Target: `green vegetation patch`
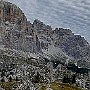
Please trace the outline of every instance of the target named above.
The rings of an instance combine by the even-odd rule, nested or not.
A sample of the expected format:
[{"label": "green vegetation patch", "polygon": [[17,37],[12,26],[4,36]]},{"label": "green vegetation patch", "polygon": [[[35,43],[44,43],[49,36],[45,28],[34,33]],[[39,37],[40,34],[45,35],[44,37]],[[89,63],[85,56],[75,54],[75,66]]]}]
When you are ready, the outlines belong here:
[{"label": "green vegetation patch", "polygon": [[54,82],[51,84],[51,88],[54,90],[82,90],[82,89],[72,85],[64,83],[60,83]]},{"label": "green vegetation patch", "polygon": [[12,90],[13,86],[15,83],[14,81],[10,82],[4,82],[0,84],[2,88],[4,88],[6,90]]}]

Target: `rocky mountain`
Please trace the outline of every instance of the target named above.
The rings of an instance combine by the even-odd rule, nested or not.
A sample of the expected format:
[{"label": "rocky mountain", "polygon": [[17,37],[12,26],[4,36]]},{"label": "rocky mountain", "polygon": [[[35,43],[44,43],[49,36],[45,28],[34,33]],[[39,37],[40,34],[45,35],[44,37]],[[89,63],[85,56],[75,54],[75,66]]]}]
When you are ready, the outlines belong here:
[{"label": "rocky mountain", "polygon": [[[32,23],[29,22],[26,17],[20,8],[13,4],[9,2],[6,2],[2,0],[0,2],[0,69],[0,82],[8,82],[14,80],[14,86],[15,84],[17,89],[18,88],[17,90],[40,90],[38,84],[35,83],[49,83],[49,84],[54,81],[62,81],[62,80],[67,73],[69,73],[70,82],[69,83],[72,81],[72,77],[76,72],[77,77],[77,81],[79,77],[80,79],[81,81],[85,77],[89,77],[85,79],[88,83],[90,72],[89,74],[90,62],[90,46],[88,42],[83,37],[79,35],[75,35],[70,29],[56,28],[55,30],[50,26],[45,24],[37,19]],[[6,86],[3,84],[1,85],[0,83],[0,88],[4,87],[5,90]],[[79,75],[83,74],[86,75],[82,77]],[[18,81],[19,81],[18,84],[16,84],[17,82]],[[82,86],[85,88],[85,85]],[[15,86],[12,87],[15,88]],[[32,88],[34,89],[29,89]]]},{"label": "rocky mountain", "polygon": [[0,41],[1,47],[3,47],[17,50],[21,50],[25,52],[37,53],[41,53],[52,54],[50,55],[56,54],[61,52],[64,53],[70,57],[72,57],[77,60],[88,59],[84,61],[90,62],[89,58],[90,56],[90,46],[88,42],[82,37],[80,35],[76,35],[69,29],[57,28],[54,30],[48,25],[46,25],[42,22],[36,19],[33,23],[31,23],[29,22],[24,14],[20,8],[13,4],[8,2],[2,1],[0,1],[0,34]]}]

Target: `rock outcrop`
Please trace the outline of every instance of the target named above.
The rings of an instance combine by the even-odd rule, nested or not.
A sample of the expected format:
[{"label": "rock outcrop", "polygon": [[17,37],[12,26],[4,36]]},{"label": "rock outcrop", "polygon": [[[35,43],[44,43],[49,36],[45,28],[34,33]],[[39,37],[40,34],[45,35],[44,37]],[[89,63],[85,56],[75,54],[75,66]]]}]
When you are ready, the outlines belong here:
[{"label": "rock outcrop", "polygon": [[38,51],[38,47],[40,52],[40,49],[38,45],[35,44],[39,43],[38,40],[37,35],[36,37],[36,32],[33,27],[33,25],[29,22],[28,22],[26,17],[20,8],[13,4],[8,2],[2,1],[0,1],[0,22],[1,20],[0,27],[0,35],[2,43],[3,45],[4,43],[5,47],[15,49],[17,50],[21,50],[29,52],[34,52]]},{"label": "rock outcrop", "polygon": [[0,3],[0,21],[3,22],[9,21],[10,23],[17,24],[20,26],[21,30],[25,30],[26,28],[26,21],[27,21],[26,17],[20,8],[15,5],[11,3],[7,2],[1,0]]}]

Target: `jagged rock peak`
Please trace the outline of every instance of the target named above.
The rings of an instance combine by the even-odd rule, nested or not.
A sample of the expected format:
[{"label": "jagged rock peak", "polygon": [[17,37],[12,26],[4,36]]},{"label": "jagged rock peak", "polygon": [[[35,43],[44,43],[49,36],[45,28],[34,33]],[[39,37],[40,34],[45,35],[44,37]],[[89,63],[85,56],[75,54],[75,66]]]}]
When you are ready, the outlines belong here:
[{"label": "jagged rock peak", "polygon": [[44,24],[44,23],[37,19],[35,19],[33,23],[33,27],[34,26],[38,27],[36,28],[40,30],[42,29],[43,30],[47,29],[52,30],[51,26],[47,25]]}]

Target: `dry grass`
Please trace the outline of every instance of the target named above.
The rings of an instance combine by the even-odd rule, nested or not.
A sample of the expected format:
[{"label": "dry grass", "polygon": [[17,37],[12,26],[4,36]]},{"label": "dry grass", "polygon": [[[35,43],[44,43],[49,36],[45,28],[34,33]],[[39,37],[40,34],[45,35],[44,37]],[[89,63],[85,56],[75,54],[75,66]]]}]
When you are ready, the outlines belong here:
[{"label": "dry grass", "polygon": [[[84,90],[80,88],[72,85],[63,83],[54,82],[52,83],[51,84],[51,89],[54,90]],[[46,86],[42,86],[40,90],[46,90]]]}]

